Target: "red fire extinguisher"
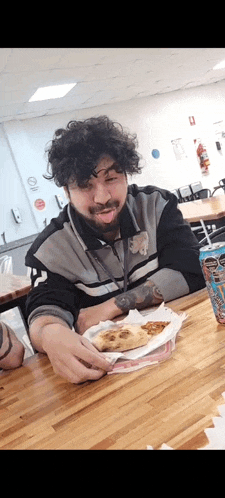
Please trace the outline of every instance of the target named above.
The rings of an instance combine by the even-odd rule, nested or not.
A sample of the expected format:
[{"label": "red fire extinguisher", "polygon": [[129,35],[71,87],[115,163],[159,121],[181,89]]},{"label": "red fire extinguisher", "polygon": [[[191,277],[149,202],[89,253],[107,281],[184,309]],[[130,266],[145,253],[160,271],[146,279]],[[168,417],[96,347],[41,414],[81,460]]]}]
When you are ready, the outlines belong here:
[{"label": "red fire extinguisher", "polygon": [[207,174],[209,172],[208,169],[210,163],[206,148],[199,139],[195,139],[194,142],[196,147],[196,151],[200,165],[201,170],[203,174]]}]

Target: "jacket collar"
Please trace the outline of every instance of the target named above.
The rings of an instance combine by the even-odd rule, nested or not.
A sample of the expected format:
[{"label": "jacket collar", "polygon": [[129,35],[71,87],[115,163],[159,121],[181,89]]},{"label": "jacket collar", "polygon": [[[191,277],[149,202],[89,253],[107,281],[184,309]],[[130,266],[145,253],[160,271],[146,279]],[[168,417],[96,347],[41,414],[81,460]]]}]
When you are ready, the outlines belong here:
[{"label": "jacket collar", "polygon": [[[81,238],[80,242],[82,243],[84,250],[96,250],[102,247],[102,241],[104,241],[102,234],[90,226],[71,204],[70,202],[68,205],[68,214],[74,231],[78,238]],[[120,223],[120,233],[121,239],[132,237],[141,231],[137,223],[133,213],[127,201],[121,214]],[[105,241],[106,245],[109,243]]]}]

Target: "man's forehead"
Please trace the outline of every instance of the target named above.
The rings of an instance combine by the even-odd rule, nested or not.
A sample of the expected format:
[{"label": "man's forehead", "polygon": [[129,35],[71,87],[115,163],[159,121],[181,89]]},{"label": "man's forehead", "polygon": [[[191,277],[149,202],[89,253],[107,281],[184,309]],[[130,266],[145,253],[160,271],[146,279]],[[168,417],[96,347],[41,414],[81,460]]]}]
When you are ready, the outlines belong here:
[{"label": "man's forehead", "polygon": [[95,176],[97,176],[101,171],[105,176],[109,170],[114,169],[115,169],[116,165],[116,162],[112,159],[107,157],[103,157],[105,158],[102,158],[94,169],[93,171],[94,175]]},{"label": "man's forehead", "polygon": [[94,169],[92,175],[95,177],[97,177],[101,174],[106,176],[110,170],[115,170],[116,166],[116,163],[112,165],[112,166],[100,168],[97,170],[96,168]]},{"label": "man's forehead", "polygon": [[[105,157],[101,159],[100,159],[96,167],[93,169],[91,174],[89,178],[88,177],[84,183],[84,184],[88,182],[92,177],[97,178],[106,177],[110,171],[111,170],[115,170],[119,172],[120,168],[118,168],[118,164],[116,161],[109,157]],[[74,180],[69,184],[70,186],[70,190],[71,190],[78,187],[79,189],[79,185],[76,180]]]}]

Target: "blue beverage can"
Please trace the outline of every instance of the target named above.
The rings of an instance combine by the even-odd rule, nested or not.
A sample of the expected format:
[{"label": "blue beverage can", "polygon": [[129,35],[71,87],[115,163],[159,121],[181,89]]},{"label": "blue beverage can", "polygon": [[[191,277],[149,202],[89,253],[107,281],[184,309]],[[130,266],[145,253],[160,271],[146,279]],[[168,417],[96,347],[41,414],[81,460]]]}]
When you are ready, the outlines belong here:
[{"label": "blue beverage can", "polygon": [[216,319],[220,324],[225,324],[225,242],[218,242],[211,245],[207,245],[201,248],[199,258],[202,270],[213,309]]}]

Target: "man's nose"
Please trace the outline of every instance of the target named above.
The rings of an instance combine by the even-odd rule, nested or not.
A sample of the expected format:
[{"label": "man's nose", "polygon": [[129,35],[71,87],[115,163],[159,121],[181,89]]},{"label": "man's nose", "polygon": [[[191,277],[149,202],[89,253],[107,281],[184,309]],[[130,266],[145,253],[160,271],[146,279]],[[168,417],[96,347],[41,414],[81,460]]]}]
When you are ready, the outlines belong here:
[{"label": "man's nose", "polygon": [[97,204],[105,204],[110,200],[111,196],[111,195],[106,186],[100,184],[96,186],[94,194],[94,202]]}]

